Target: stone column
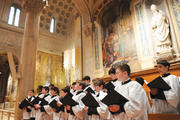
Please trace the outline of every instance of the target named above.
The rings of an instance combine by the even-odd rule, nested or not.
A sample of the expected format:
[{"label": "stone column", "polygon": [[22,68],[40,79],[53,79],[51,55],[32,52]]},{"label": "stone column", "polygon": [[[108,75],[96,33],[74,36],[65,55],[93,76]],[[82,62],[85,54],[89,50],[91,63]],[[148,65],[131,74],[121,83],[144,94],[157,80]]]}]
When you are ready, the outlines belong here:
[{"label": "stone column", "polygon": [[94,50],[93,35],[93,26],[92,22],[87,22],[89,23],[84,23],[82,27],[82,39],[83,43],[82,41],[83,53],[83,76],[89,75],[92,78],[94,78],[95,67],[94,60]]},{"label": "stone column", "polygon": [[24,34],[22,43],[21,54],[21,58],[19,72],[20,76],[21,76],[18,82],[18,90],[16,102],[15,116],[15,120],[21,120],[22,118],[22,111],[19,110],[18,105],[20,101],[21,101],[27,96],[28,90],[30,90],[34,88],[35,71],[36,63],[37,44],[37,42],[39,38],[39,31],[40,13],[43,8],[45,4],[43,1],[44,0],[23,0],[22,2],[22,6],[25,13],[26,11],[26,17],[24,29]]}]

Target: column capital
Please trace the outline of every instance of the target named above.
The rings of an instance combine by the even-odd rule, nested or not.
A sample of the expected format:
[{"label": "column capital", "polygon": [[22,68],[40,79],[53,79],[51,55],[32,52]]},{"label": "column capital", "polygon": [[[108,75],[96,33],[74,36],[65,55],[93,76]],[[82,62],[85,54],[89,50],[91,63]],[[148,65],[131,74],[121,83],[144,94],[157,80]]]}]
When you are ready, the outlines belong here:
[{"label": "column capital", "polygon": [[84,34],[87,36],[91,35],[94,30],[94,26],[95,28],[94,23],[90,22],[85,24],[84,24],[82,29],[83,29]]},{"label": "column capital", "polygon": [[39,13],[40,13],[42,9],[43,9],[46,4],[47,3],[43,0],[21,0],[22,2],[23,11],[24,10],[27,12],[32,12],[33,11]]}]

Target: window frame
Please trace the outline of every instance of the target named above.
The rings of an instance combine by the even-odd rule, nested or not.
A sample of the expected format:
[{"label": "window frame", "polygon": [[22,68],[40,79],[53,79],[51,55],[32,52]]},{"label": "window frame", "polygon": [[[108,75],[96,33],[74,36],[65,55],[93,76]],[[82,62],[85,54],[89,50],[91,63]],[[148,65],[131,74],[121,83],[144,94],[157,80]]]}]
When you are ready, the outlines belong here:
[{"label": "window frame", "polygon": [[[17,5],[11,5],[9,8],[8,22],[9,25],[13,25],[14,26],[19,27],[21,18],[22,10],[21,12],[21,7],[20,7]],[[11,10],[11,6],[12,7],[14,8],[14,12],[12,20],[12,24],[9,23]],[[17,25],[15,24],[17,11],[18,9],[20,11],[19,15],[19,19]]]},{"label": "window frame", "polygon": [[[56,27],[56,18],[54,17],[52,17],[50,24],[50,30],[49,28],[50,33],[55,33]],[[51,28],[52,20],[54,20],[53,25],[54,23],[53,27],[53,30],[51,32]]]}]

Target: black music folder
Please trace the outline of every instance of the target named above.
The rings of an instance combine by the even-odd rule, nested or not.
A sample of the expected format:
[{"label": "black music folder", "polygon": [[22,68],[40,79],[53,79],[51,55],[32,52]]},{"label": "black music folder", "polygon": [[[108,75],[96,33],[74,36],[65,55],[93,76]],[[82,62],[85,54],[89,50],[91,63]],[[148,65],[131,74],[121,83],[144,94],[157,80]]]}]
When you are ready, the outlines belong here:
[{"label": "black music folder", "polygon": [[79,104],[71,98],[73,97],[69,94],[65,95],[61,100],[60,98],[60,102],[64,105],[67,105],[74,106]]},{"label": "black music folder", "polygon": [[85,91],[89,92],[87,93],[91,93],[95,94],[95,91],[90,87],[88,87]]},{"label": "black music folder", "polygon": [[151,89],[152,88],[157,88],[163,90],[169,90],[172,88],[162,79],[163,78],[159,76],[159,77],[156,78],[146,85]]},{"label": "black music folder", "polygon": [[116,91],[114,90],[113,90],[109,92],[108,95],[104,97],[101,101],[108,106],[113,105],[123,105],[127,102],[130,100],[128,100],[123,96]]},{"label": "black music folder", "polygon": [[26,108],[27,113],[28,112],[31,112],[31,109],[27,108],[28,106],[32,106],[30,102],[26,99],[25,99],[19,104],[19,108],[22,109]]},{"label": "black music folder", "polygon": [[35,97],[33,101],[31,101],[32,104],[35,105],[33,104],[38,104],[41,99],[42,98],[36,97]]},{"label": "black music folder", "polygon": [[114,90],[115,87],[113,83],[112,82],[108,82],[105,86],[105,88],[109,91]]},{"label": "black music folder", "polygon": [[55,99],[49,103],[49,106],[52,108],[57,108],[58,106],[57,105],[57,101]]},{"label": "black music folder", "polygon": [[82,102],[86,105],[84,106],[91,107],[99,107],[99,104],[91,94],[92,93],[87,93],[86,96],[85,95],[82,99]]},{"label": "black music folder", "polygon": [[29,102],[25,99],[19,104],[19,108],[22,109],[28,106],[30,106]]}]

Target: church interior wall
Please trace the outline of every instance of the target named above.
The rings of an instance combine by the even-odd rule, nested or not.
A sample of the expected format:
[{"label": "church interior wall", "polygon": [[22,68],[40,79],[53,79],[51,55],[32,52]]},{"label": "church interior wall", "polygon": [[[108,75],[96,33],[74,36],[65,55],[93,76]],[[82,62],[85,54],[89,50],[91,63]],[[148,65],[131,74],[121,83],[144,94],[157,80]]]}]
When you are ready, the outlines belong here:
[{"label": "church interior wall", "polygon": [[[174,24],[176,24],[171,16],[170,10],[169,10],[168,6],[170,3],[165,0],[158,1],[138,0],[134,0],[129,3],[129,7],[127,10],[129,9],[130,16],[128,19],[127,14],[126,12],[124,17],[122,11],[118,12],[118,8],[116,9],[115,5],[112,4],[113,8],[114,8],[113,14],[109,15],[106,12],[107,8],[102,11],[101,12],[99,16],[98,20],[96,20],[100,27],[98,30],[98,40],[100,40],[99,47],[103,49],[98,51],[95,49],[97,48],[96,43],[93,43],[95,47],[94,46],[95,52],[94,56],[95,60],[95,66],[97,66],[98,65],[96,61],[99,56],[100,60],[101,63],[102,60],[104,64],[100,63],[99,64],[104,66],[99,71],[95,68],[96,75],[103,74],[103,77],[107,76],[107,72],[114,62],[118,61],[125,60],[129,61],[133,73],[142,71],[154,68],[156,64],[157,56],[155,50],[156,52],[156,41],[157,41],[154,37],[152,32],[151,25],[152,12],[149,7],[153,4],[157,5],[157,9],[164,11],[168,18],[170,23],[170,33],[172,45],[171,46],[173,50],[173,59],[170,60],[172,63],[179,60],[178,53],[179,55],[179,50],[178,45],[179,41],[177,37],[176,37]],[[130,37],[130,33],[132,33],[126,29],[125,29],[124,33],[128,33],[127,38],[129,42],[123,38],[122,39],[123,34],[119,34],[121,29],[127,25],[132,25],[131,27],[134,35],[131,39]],[[115,47],[116,43],[117,42],[121,46],[125,47],[124,54],[127,56],[122,57],[123,51],[117,47]],[[108,41],[107,36],[111,33],[111,37],[108,37],[115,41],[115,42]],[[123,45],[123,40],[128,43],[129,46]],[[111,20],[111,26],[106,26],[102,24],[105,24],[110,23]],[[119,38],[113,34],[112,33],[118,33],[120,37]],[[128,24],[123,23],[123,20],[127,22]],[[119,19],[115,19],[117,15],[118,17],[119,15]],[[120,8],[122,7],[123,9],[123,5],[121,4]],[[122,26],[118,26],[119,24],[123,24]],[[114,22],[113,19],[117,21],[118,22]],[[114,55],[118,53],[119,51],[119,55]],[[97,37],[92,38],[95,40],[96,38]],[[116,48],[118,49],[117,52],[116,53]],[[101,56],[100,55],[100,54],[105,54]],[[105,16],[109,16],[107,17],[105,19]],[[132,59],[133,57],[137,59]],[[111,5],[107,6],[107,7],[111,6]],[[130,22],[133,21],[132,23]]]}]

